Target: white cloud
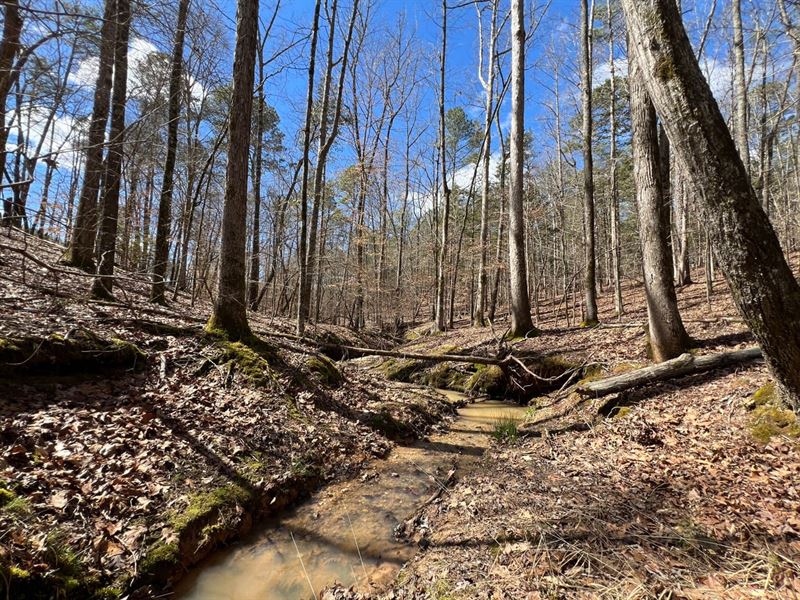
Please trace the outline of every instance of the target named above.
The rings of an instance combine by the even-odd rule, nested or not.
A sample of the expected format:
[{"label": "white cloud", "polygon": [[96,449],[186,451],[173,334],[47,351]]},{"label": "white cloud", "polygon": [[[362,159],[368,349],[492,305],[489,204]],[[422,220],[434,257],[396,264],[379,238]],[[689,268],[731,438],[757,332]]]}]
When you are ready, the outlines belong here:
[{"label": "white cloud", "polygon": [[[593,86],[595,88],[600,86],[610,79],[611,68],[610,67],[610,61],[605,61],[595,67],[593,74]],[[628,67],[627,59],[615,59],[614,64],[617,77],[627,77]]]}]

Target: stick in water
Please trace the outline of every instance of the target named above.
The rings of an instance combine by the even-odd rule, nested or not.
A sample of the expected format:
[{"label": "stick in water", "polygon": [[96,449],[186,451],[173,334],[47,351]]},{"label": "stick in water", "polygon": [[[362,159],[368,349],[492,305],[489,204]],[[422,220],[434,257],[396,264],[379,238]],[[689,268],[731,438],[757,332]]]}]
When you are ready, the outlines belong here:
[{"label": "stick in water", "polygon": [[365,576],[365,583],[368,579],[368,576],[356,537],[349,514],[350,513],[346,513],[348,521],[354,540],[363,571]]},{"label": "stick in water", "polygon": [[292,532],[290,531],[289,533],[295,548],[304,574],[306,578],[315,600],[318,600],[318,597],[313,587],[312,583],[304,565],[300,552]]}]

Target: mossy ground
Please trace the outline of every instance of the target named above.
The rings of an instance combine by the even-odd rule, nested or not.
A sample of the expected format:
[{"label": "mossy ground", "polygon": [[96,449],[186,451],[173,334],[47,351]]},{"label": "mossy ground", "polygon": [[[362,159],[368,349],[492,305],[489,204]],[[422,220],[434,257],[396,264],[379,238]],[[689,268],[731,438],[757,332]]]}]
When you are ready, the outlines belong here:
[{"label": "mossy ground", "polygon": [[334,362],[329,358],[323,355],[316,355],[306,359],[306,367],[314,374],[318,377],[323,384],[331,386],[337,386],[344,382],[344,378],[341,372]]},{"label": "mossy ground", "polygon": [[215,361],[231,370],[235,377],[236,373],[248,383],[257,387],[270,386],[275,380],[274,368],[279,362],[279,358],[274,346],[255,336],[251,336],[239,341],[230,341],[218,332],[208,332],[219,353]]},{"label": "mossy ground", "polygon": [[779,396],[774,382],[770,382],[757,390],[752,396],[751,403],[752,410],[749,425],[751,435],[760,442],[766,444],[775,436],[784,436],[790,438],[800,438],[800,424],[795,413],[783,404]]}]

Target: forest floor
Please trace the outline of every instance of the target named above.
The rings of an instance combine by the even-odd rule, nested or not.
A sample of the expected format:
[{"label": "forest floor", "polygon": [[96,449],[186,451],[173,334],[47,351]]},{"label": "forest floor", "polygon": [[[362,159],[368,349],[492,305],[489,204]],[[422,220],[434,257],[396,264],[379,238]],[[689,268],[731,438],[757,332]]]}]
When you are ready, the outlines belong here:
[{"label": "forest floor", "polygon": [[[296,503],[325,482],[354,474],[367,460],[386,455],[396,440],[421,437],[454,410],[439,394],[390,382],[366,370],[341,367],[316,351],[314,345],[278,335],[291,333],[292,323],[253,315],[251,323],[257,338],[236,345],[202,331],[211,309],[206,305],[192,306],[183,294],[166,308],[149,304],[144,276],[124,272],[117,282],[117,303],[89,301],[86,294],[91,279],[74,269],[60,265],[61,247],[4,229],[0,234],[0,598],[115,598],[139,588],[139,597],[151,597],[152,590],[177,577],[219,545],[236,538],[258,520]],[[336,327],[311,328],[307,337],[361,346],[385,346],[389,340]]]},{"label": "forest floor", "polygon": [[[511,435],[489,447],[480,466],[417,515],[419,552],[402,570],[389,591],[332,589],[325,598],[433,599],[646,598],[800,598],[800,434],[794,414],[769,403],[769,373],[762,362],[641,386],[614,399],[618,407],[607,419],[597,413],[604,400],[592,401],[533,436]],[[514,353],[526,351],[566,357],[573,362],[601,367],[591,377],[605,376],[647,365],[644,330],[645,306],[642,287],[630,283],[624,291],[627,327],[565,328],[541,307],[540,337],[512,342]],[[754,340],[738,318],[725,283],[718,280],[708,302],[704,282],[679,289],[680,309],[698,354],[753,346]],[[445,334],[426,335],[427,326],[416,330],[420,337],[401,347],[408,351],[494,348],[503,330],[476,329],[466,323]],[[600,304],[602,323],[617,324],[610,295],[603,295]],[[543,395],[532,403],[546,406],[551,400]]]},{"label": "forest floor", "polygon": [[[145,598],[217,547],[242,535],[254,522],[295,504],[326,482],[351,476],[370,460],[384,456],[396,441],[420,437],[442,426],[454,408],[434,392],[398,383],[405,379],[515,397],[532,393],[496,379],[491,369],[439,363],[421,372],[403,359],[365,359],[332,363],[313,344],[291,338],[291,322],[251,315],[257,339],[238,345],[202,332],[210,309],[181,295],[166,308],[150,305],[143,276],[122,272],[116,303],[88,301],[89,277],[58,263],[62,247],[3,231],[0,244],[0,597],[83,598],[124,596],[132,586]],[[327,590],[324,597],[418,599],[613,597],[738,598],[755,597],[800,598],[800,450],[795,416],[771,404],[766,367],[753,364],[643,386],[616,397],[617,408],[605,419],[592,400],[535,435],[510,432],[503,441],[493,442],[477,466],[413,518],[419,551],[387,590]],[[601,295],[601,328],[570,327],[553,317],[559,303],[540,305],[538,338],[501,342],[503,322],[478,330],[463,322],[447,333],[428,336],[429,324],[410,331],[400,350],[429,354],[470,353],[492,356],[504,348],[551,358],[550,366],[588,369],[595,378],[646,366],[644,294],[633,281],[624,290],[627,311],[619,327],[608,295]],[[751,346],[755,342],[737,317],[724,283],[717,281],[709,303],[703,283],[679,290],[680,308],[699,354]],[[310,331],[307,337],[362,347],[390,347],[398,341],[323,325]],[[541,389],[532,400],[533,412],[553,401],[554,392]]]}]

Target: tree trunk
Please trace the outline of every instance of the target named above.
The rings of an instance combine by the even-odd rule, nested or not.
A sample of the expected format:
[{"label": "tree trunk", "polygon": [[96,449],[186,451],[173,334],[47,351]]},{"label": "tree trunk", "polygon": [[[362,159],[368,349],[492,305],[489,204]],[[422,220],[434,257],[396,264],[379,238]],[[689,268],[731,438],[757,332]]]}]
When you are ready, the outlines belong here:
[{"label": "tree trunk", "polygon": [[512,31],[512,92],[510,146],[510,166],[509,236],[510,311],[511,315],[510,334],[513,338],[537,333],[532,323],[527,281],[527,267],[523,211],[524,123],[525,44],[526,40],[524,24],[524,0],[512,0]]},{"label": "tree trunk", "polygon": [[609,182],[611,201],[611,253],[612,257],[611,264],[616,312],[618,320],[623,315],[624,309],[621,288],[621,279],[619,201],[617,178],[617,154],[616,97],[616,77],[614,43],[615,43],[612,8],[611,0],[607,0],[607,14],[609,33],[610,96],[610,131]]},{"label": "tree trunk", "polygon": [[688,344],[688,338],[679,314],[673,280],[672,256],[669,246],[669,205],[664,192],[663,171],[660,167],[667,159],[659,154],[659,140],[656,114],[642,81],[642,76],[634,55],[629,60],[629,78],[634,178],[636,185],[636,194],[648,315],[648,347],[651,358],[657,362],[668,360],[685,352]]},{"label": "tree trunk", "polygon": [[0,182],[2,182],[4,171],[6,155],[6,145],[10,129],[6,121],[6,108],[7,96],[11,89],[12,71],[15,59],[20,48],[20,38],[23,22],[20,16],[18,0],[9,0],[4,2],[4,15],[3,35],[0,45],[0,170]]},{"label": "tree trunk", "polygon": [[124,150],[125,121],[128,67],[128,46],[131,16],[130,0],[116,0],[117,4],[112,106],[111,113],[111,122],[100,227],[97,277],[93,280],[91,293],[95,298],[113,298],[113,276],[115,263],[120,191]]},{"label": "tree trunk", "polygon": [[259,289],[260,271],[260,237],[261,223],[260,219],[261,201],[261,186],[263,155],[263,127],[265,98],[264,97],[264,66],[262,44],[259,44],[258,58],[259,68],[259,76],[257,100],[258,104],[256,132],[255,159],[253,178],[253,198],[254,199],[251,250],[251,260],[249,276],[248,301],[251,310],[256,310]]},{"label": "tree trunk", "polygon": [[[487,77],[485,83],[479,67],[479,76],[482,81],[486,98],[485,103],[484,142],[482,180],[480,236],[479,241],[479,256],[478,279],[476,303],[473,319],[473,326],[485,326],[485,312],[487,273],[486,265],[488,240],[488,220],[490,188],[491,133],[494,107],[494,88],[497,27],[498,0],[493,0],[492,5],[490,37],[488,47]],[[479,51],[483,56],[483,45]]]},{"label": "tree trunk", "polygon": [[229,141],[226,171],[226,184],[222,226],[222,240],[216,301],[208,327],[211,331],[222,330],[230,339],[237,340],[247,337],[250,333],[246,311],[246,238],[248,170],[248,160],[251,132],[254,74],[258,32],[258,16],[259,0],[238,0],[236,45],[233,72],[233,86],[229,120]]},{"label": "tree trunk", "polygon": [[734,75],[733,79],[734,91],[734,130],[736,138],[736,144],[748,176],[750,172],[750,162],[748,136],[748,114],[747,81],[745,75],[745,58],[741,8],[741,0],[732,0]]},{"label": "tree trunk", "polygon": [[[439,109],[440,161],[442,178],[441,183],[443,200],[444,200],[441,223],[441,238],[438,256],[436,280],[435,316],[434,331],[445,331],[445,290],[447,251],[449,232],[450,190],[447,180],[447,160],[445,148],[446,131],[445,124],[445,79],[447,36],[447,7],[446,0],[442,0],[442,37],[440,61]],[[434,192],[438,194],[438,188]]]},{"label": "tree trunk", "polygon": [[310,164],[310,153],[311,131],[313,123],[313,106],[316,54],[321,0],[316,0],[312,25],[307,85],[306,108],[305,121],[303,135],[303,170],[301,184],[300,215],[300,234],[298,248],[299,276],[299,296],[296,329],[298,335],[303,335],[309,312],[309,305],[310,295],[305,294],[308,284],[307,244],[308,228],[308,188]]},{"label": "tree trunk", "polygon": [[800,403],[800,289],[783,255],[777,237],[759,203],[743,163],[708,84],[702,74],[683,26],[680,14],[673,0],[622,0],[628,24],[632,52],[640,66],[649,95],[664,123],[673,151],[694,188],[694,198],[732,292],[737,307],[761,346],[766,360],[779,386],[789,400],[796,406]]},{"label": "tree trunk", "polygon": [[582,100],[583,178],[585,245],[585,274],[584,278],[585,310],[584,324],[588,326],[597,324],[598,320],[596,292],[596,276],[595,223],[592,134],[592,19],[587,0],[581,0],[581,9],[582,27],[581,32],[582,54],[582,82],[581,86]]},{"label": "tree trunk", "polygon": [[98,73],[94,95],[93,110],[88,133],[83,185],[81,191],[71,244],[66,261],[70,264],[87,271],[93,270],[97,222],[98,197],[103,169],[103,147],[109,112],[115,42],[115,26],[116,0],[105,0],[104,17],[101,32]]},{"label": "tree trunk", "polygon": [[172,216],[172,202],[174,182],[174,173],[177,149],[178,125],[180,114],[180,94],[182,82],[183,62],[183,51],[189,0],[180,0],[177,25],[171,60],[169,91],[167,151],[162,182],[156,231],[155,250],[152,277],[151,301],[161,304],[165,303],[165,281],[169,250],[169,240]]}]

